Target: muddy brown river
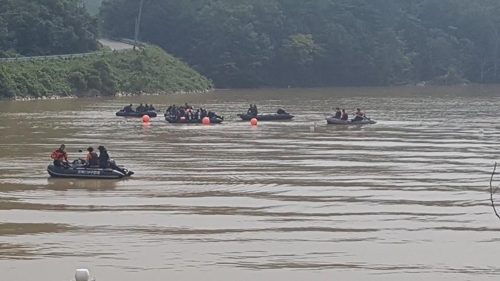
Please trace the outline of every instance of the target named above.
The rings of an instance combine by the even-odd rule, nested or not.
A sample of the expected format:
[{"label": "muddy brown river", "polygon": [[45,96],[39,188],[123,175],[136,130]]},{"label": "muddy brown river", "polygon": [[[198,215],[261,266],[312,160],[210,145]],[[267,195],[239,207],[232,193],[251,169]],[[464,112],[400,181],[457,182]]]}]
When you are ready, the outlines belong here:
[{"label": "muddy brown river", "polygon": [[[100,281],[229,280],[498,280],[500,269],[500,220],[496,218],[489,203],[488,184],[494,161],[499,159],[500,87],[464,87],[460,88],[376,88],[222,91],[205,94],[11,102],[0,102],[0,280],[66,281],[72,279],[76,268],[86,268]],[[50,179],[46,170],[51,152],[65,142],[71,160],[86,156],[77,150],[104,145],[116,161],[134,171],[135,175],[125,180]],[[167,104],[185,102],[211,109],[226,117],[222,125],[174,125],[166,123],[162,116]],[[337,105],[352,111],[358,106],[379,123],[360,127],[326,125],[325,119]],[[260,112],[275,112],[279,106],[296,115],[293,121],[261,122],[255,127],[237,119],[236,114],[246,111],[250,103],[257,103]],[[139,102],[152,103],[162,113],[147,126],[138,119],[116,118],[115,111],[131,102],[136,106]]]}]

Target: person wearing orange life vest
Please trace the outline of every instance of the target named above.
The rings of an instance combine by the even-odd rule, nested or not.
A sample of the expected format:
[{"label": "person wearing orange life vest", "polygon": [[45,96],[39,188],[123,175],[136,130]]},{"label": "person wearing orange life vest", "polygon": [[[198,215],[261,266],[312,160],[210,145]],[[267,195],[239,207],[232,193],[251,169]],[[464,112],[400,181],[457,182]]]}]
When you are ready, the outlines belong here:
[{"label": "person wearing orange life vest", "polygon": [[89,147],[87,150],[89,153],[87,155],[86,159],[87,167],[92,168],[99,168],[99,158],[97,153],[95,152],[94,151],[93,147]]},{"label": "person wearing orange life vest", "polygon": [[58,167],[65,166],[69,166],[68,161],[68,155],[65,151],[65,145],[63,144],[61,144],[61,146],[51,154],[51,158],[54,160],[53,162],[55,166],[60,166]]}]

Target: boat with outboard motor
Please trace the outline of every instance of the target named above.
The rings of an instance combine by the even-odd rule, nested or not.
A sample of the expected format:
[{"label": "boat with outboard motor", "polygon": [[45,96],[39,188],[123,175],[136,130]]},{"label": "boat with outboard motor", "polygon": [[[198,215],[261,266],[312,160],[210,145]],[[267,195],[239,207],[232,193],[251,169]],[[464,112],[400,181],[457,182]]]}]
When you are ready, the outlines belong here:
[{"label": "boat with outboard motor", "polygon": [[139,112],[133,111],[131,112],[127,111],[121,110],[117,112],[116,111],[116,116],[127,117],[144,117],[142,116],[147,115],[151,118],[157,117],[157,115],[156,111],[149,111]]},{"label": "boat with outboard motor", "polygon": [[[204,120],[200,119],[187,119],[184,117],[177,118],[172,116],[167,116],[169,115],[165,116],[165,120],[170,123],[177,124],[202,124]],[[217,118],[213,117],[208,119],[210,119],[210,124],[219,124],[223,122],[223,118]]]},{"label": "boat with outboard motor", "polygon": [[372,124],[376,124],[377,122],[368,118],[366,118],[363,120],[356,121],[350,120],[342,120],[337,118],[331,117],[330,118],[326,118],[327,122],[327,124],[336,125],[359,125]]},{"label": "boat with outboard motor", "polygon": [[85,166],[85,160],[81,159],[73,161],[72,165],[57,166],[52,163],[47,167],[47,171],[51,177],[64,178],[76,178],[99,179],[119,179],[130,176],[134,173],[124,168],[122,168],[125,174],[117,170],[109,168],[89,168]]},{"label": "boat with outboard motor", "polygon": [[239,117],[243,120],[248,121],[254,118],[258,120],[259,121],[263,121],[282,120],[290,120],[295,117],[294,116],[288,113],[284,114],[262,114],[258,115],[246,114],[240,114],[236,115]]}]

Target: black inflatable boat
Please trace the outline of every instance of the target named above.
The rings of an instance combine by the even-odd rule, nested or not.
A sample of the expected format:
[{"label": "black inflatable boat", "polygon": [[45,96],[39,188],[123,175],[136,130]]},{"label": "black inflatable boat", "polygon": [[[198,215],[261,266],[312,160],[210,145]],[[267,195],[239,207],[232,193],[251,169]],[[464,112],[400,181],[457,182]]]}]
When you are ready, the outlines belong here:
[{"label": "black inflatable boat", "polygon": [[129,175],[129,171],[125,168],[126,175],[119,171],[109,168],[105,169],[99,168],[87,168],[80,163],[76,163],[71,166],[56,166],[51,163],[47,168],[48,173],[51,177],[64,178],[77,178],[100,179],[118,179],[130,176]]},{"label": "black inflatable boat", "polygon": [[[170,123],[189,124],[202,124],[202,120],[200,119],[178,119],[170,116],[166,116],[165,119],[166,121]],[[210,124],[219,124],[223,122],[223,119],[215,118],[210,118]]]},{"label": "black inflatable boat", "polygon": [[343,120],[336,118],[332,117],[325,119],[327,120],[327,124],[334,125],[359,125],[372,124],[376,124],[377,122],[368,118],[363,120],[358,121],[348,120]]},{"label": "black inflatable boat", "polygon": [[157,115],[156,111],[135,112],[128,112],[121,110],[117,112],[116,111],[116,116],[129,117],[141,117],[145,115],[147,115],[152,118],[157,117]]},{"label": "black inflatable boat", "polygon": [[250,119],[255,118],[259,121],[263,121],[280,120],[289,120],[293,118],[294,118],[294,116],[290,114],[286,113],[288,114],[270,114],[260,115],[242,114],[238,114],[239,117],[243,120],[252,120]]}]

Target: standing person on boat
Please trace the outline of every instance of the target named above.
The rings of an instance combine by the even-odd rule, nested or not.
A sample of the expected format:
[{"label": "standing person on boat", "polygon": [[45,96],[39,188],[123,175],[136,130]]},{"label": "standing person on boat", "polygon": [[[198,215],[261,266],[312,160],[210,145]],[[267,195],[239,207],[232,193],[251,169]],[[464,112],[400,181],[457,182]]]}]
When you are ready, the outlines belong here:
[{"label": "standing person on boat", "polygon": [[51,154],[51,158],[54,160],[53,162],[55,166],[61,167],[65,166],[65,167],[69,166],[68,155],[65,151],[65,145],[63,144],[61,144],[61,146]]},{"label": "standing person on boat", "polygon": [[87,167],[92,168],[99,168],[99,158],[96,152],[95,153],[93,147],[88,147],[87,151],[89,152],[86,157],[86,161]]},{"label": "standing person on boat", "polygon": [[342,115],[342,113],[339,108],[336,108],[336,112],[334,118],[337,119],[341,119]]},{"label": "standing person on boat", "polygon": [[342,115],[341,120],[347,121],[348,119],[348,113],[344,110],[346,109],[342,109]]},{"label": "standing person on boat", "polygon": [[352,121],[363,121],[365,117],[364,113],[362,112],[361,112],[360,108],[357,108],[356,112],[355,113],[356,116],[355,117]]}]

